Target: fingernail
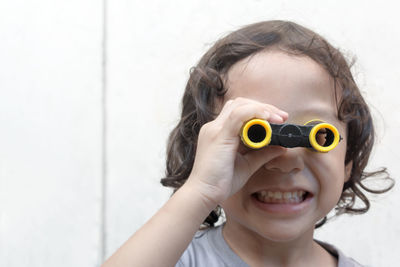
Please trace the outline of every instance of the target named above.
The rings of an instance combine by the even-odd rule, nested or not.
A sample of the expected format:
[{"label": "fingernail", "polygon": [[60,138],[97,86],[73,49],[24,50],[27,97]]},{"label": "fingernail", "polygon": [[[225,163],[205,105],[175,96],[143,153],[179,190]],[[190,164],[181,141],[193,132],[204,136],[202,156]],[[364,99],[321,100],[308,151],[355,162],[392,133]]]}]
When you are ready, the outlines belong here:
[{"label": "fingernail", "polygon": [[284,119],[280,116],[276,114],[272,114],[272,116],[271,117],[275,120],[283,122]]},{"label": "fingernail", "polygon": [[280,115],[283,117],[286,117],[287,118],[289,114],[288,113],[284,111],[280,111]]}]

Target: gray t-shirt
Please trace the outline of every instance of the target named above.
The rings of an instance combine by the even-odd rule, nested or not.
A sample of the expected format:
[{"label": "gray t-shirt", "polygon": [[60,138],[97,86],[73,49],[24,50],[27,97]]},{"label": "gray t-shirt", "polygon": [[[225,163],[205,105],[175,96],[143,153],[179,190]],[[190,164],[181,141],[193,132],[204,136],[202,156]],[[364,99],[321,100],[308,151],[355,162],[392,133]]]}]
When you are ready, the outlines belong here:
[{"label": "gray t-shirt", "polygon": [[[218,267],[222,266],[233,267],[249,267],[229,246],[224,239],[222,235],[222,226],[197,232],[192,241],[176,265],[176,267],[203,267],[205,266],[210,267]],[[338,267],[356,267],[363,266],[351,258],[345,256],[340,250],[329,244],[316,240],[318,243],[338,260]]]}]

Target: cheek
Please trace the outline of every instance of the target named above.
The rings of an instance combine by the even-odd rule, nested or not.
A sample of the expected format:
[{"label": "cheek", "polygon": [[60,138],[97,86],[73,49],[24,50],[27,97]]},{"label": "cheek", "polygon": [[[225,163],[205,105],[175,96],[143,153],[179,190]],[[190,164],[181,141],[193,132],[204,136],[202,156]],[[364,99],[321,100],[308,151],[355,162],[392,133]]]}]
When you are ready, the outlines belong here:
[{"label": "cheek", "polygon": [[249,197],[245,197],[245,196],[242,189],[224,201],[220,203],[220,205],[224,211],[226,215],[226,217],[241,218],[247,214],[249,205],[250,205],[250,201]]},{"label": "cheek", "polygon": [[345,180],[345,171],[344,160],[340,160],[337,158],[333,158],[327,162],[318,170],[321,174],[319,176],[319,187],[320,185],[319,196],[320,202],[324,207],[328,211],[335,207],[340,198]]},{"label": "cheek", "polygon": [[223,209],[226,215],[227,216],[234,215],[232,216],[237,216],[240,212],[239,207],[243,206],[242,205],[240,202],[240,195],[239,197],[240,192],[239,190],[239,192],[231,196],[220,204],[220,205]]},{"label": "cheek", "polygon": [[326,212],[334,208],[340,198],[346,177],[345,164],[345,144],[341,144],[330,152],[324,154],[314,153],[309,155],[307,163],[313,175],[316,179],[314,181],[318,184],[316,189],[318,202]]}]

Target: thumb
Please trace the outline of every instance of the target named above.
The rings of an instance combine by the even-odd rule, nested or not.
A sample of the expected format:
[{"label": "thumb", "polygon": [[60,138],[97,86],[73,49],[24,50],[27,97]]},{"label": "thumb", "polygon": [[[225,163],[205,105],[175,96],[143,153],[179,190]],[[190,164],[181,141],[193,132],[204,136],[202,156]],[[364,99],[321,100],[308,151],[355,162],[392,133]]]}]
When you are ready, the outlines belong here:
[{"label": "thumb", "polygon": [[283,147],[279,146],[269,146],[263,149],[251,151],[243,155],[244,159],[246,160],[248,164],[249,172],[252,174],[265,164],[279,156],[285,153],[287,149]]}]

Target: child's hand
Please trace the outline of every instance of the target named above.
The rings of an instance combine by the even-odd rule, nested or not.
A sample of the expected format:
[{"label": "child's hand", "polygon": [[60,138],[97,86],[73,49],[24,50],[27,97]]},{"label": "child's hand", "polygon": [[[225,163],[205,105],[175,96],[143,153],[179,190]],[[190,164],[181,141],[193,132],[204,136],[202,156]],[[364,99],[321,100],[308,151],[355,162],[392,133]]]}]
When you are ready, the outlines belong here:
[{"label": "child's hand", "polygon": [[242,98],[227,101],[216,119],[204,125],[200,130],[194,164],[188,183],[195,187],[203,196],[205,201],[211,202],[212,205],[216,205],[238,191],[247,181],[255,171],[274,158],[282,154],[286,148],[275,146],[269,146],[260,150],[238,149],[241,143],[239,133],[243,123],[253,118],[258,118],[266,120],[273,123],[282,123],[288,118],[288,114],[271,105],[261,103],[253,100]]}]

